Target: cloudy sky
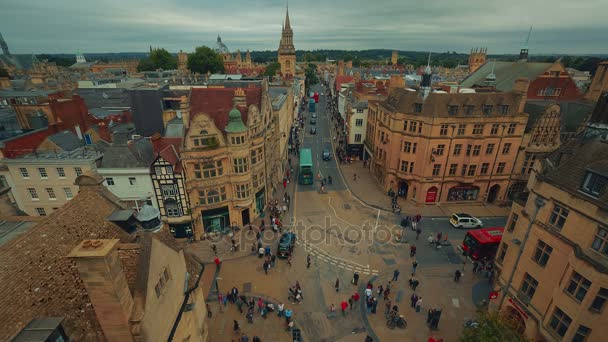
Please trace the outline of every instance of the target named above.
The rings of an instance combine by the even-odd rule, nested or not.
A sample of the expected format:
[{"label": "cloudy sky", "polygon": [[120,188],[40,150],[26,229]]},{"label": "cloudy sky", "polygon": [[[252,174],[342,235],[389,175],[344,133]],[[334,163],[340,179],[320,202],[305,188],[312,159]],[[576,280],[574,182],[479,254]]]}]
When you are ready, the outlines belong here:
[{"label": "cloudy sky", "polygon": [[[567,54],[608,53],[608,21],[606,17],[606,0],[460,0],[290,0],[289,7],[296,49],[361,49],[380,48],[423,51],[467,51],[474,46],[487,46],[490,53],[517,53],[530,25],[534,26],[530,44],[530,53],[562,53]],[[277,48],[285,12],[285,1],[268,0],[30,0],[0,0],[0,30],[13,53],[73,53],[77,50],[87,53],[98,52],[147,51],[150,45],[163,47],[171,51],[192,51],[195,46],[214,44],[218,33],[230,50],[242,49],[261,50]]]}]

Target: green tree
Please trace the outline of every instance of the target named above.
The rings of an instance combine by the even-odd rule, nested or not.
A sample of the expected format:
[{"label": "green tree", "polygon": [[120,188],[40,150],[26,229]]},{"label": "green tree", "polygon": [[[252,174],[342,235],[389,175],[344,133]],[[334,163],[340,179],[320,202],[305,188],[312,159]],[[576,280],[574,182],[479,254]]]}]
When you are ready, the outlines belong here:
[{"label": "green tree", "polygon": [[200,46],[195,49],[195,52],[188,57],[188,67],[192,72],[196,72],[201,74],[212,73],[219,73],[224,72],[223,57],[210,48],[206,46]]},{"label": "green tree", "polygon": [[462,342],[476,342],[480,341],[489,342],[501,342],[505,341],[516,342],[529,342],[528,339],[517,331],[518,322],[503,313],[495,312],[479,311],[477,321],[479,326],[473,327],[465,327],[459,340]]},{"label": "green tree", "polygon": [[304,61],[307,62],[312,62],[316,61],[316,56],[309,52],[307,52],[304,56]]},{"label": "green tree", "polygon": [[159,69],[168,70],[172,70],[177,68],[177,59],[166,50],[161,48],[153,50],[147,58],[142,59],[138,65],[138,71],[153,71]]},{"label": "green tree", "polygon": [[305,83],[307,91],[310,87],[310,86],[315,84],[319,82],[316,71],[317,69],[315,65],[311,63],[309,63],[305,71]]},{"label": "green tree", "polygon": [[280,63],[276,62],[272,62],[267,65],[265,70],[264,72],[264,76],[267,76],[272,77],[276,75],[279,70],[280,72]]}]

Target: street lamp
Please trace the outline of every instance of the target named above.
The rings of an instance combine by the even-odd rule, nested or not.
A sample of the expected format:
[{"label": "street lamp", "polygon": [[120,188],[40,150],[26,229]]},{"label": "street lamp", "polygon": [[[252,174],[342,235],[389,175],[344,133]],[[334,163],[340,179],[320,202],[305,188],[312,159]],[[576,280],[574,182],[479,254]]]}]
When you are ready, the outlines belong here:
[{"label": "street lamp", "polygon": [[533,223],[536,219],[538,213],[542,207],[546,204],[544,200],[540,197],[536,197],[534,202],[535,210],[529,222],[527,229],[519,250],[513,267],[508,280],[506,286],[502,288],[503,295],[502,296],[498,308],[502,307],[505,299],[511,286],[515,272],[517,269],[519,262],[524,250],[532,228]]}]

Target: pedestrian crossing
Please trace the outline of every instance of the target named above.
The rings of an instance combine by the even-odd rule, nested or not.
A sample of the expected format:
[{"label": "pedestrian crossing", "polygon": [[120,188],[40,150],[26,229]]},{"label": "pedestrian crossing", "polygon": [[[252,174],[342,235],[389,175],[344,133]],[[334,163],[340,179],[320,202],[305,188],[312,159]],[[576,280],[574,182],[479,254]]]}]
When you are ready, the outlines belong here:
[{"label": "pedestrian crossing", "polygon": [[336,267],[347,270],[353,272],[358,272],[363,275],[379,275],[379,270],[371,269],[369,265],[364,265],[345,259],[340,258],[332,255],[328,252],[318,247],[313,246],[302,243],[299,240],[295,243],[303,247],[306,252],[316,257],[320,260]]}]

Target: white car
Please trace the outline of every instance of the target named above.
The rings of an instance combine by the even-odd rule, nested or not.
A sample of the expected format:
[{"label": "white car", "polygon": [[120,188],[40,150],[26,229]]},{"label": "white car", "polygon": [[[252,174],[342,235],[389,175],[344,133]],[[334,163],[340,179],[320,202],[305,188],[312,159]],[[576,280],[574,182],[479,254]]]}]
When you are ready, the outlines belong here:
[{"label": "white car", "polygon": [[468,229],[473,228],[478,229],[483,226],[483,222],[479,219],[468,214],[464,213],[454,213],[450,219],[450,224],[454,227],[460,229]]}]

